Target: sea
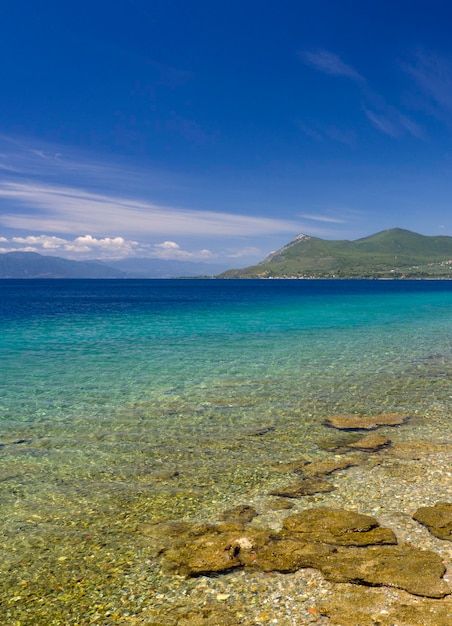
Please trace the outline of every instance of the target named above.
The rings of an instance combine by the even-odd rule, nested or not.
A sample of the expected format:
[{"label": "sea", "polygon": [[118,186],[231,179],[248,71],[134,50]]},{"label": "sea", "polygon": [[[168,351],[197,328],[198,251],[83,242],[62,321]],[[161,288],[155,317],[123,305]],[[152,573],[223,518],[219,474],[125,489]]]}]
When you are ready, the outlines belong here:
[{"label": "sea", "polygon": [[377,415],[386,411],[410,416],[409,422],[393,430],[397,439],[434,438],[450,442],[452,389],[452,281],[418,280],[43,280],[0,280],[0,546],[0,624],[125,624],[151,601],[142,596],[139,609],[126,583],[147,557],[150,569],[158,567],[146,551],[146,527],[169,521],[214,519],[224,509],[268,493],[275,479],[271,469],[277,463],[299,458],[323,459],[341,433],[324,425],[331,415]]}]

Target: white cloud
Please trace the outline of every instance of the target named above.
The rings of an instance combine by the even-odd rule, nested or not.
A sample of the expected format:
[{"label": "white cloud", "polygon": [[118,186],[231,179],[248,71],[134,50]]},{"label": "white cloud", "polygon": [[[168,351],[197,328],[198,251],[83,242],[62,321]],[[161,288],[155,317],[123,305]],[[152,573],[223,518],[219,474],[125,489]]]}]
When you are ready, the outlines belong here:
[{"label": "white cloud", "polygon": [[121,237],[117,237],[111,238],[107,237],[103,238],[97,238],[90,235],[86,235],[75,238],[72,242],[68,242],[64,247],[64,250],[75,258],[80,258],[81,256],[108,259],[122,258],[132,256],[147,255],[148,246],[132,240],[127,240]]},{"label": "white cloud", "polygon": [[84,236],[80,236],[74,239],[73,243],[67,245],[66,249],[80,250],[81,251],[97,249],[101,250],[118,251],[129,251],[131,252],[141,245],[136,241],[127,241],[122,237],[109,238],[109,237],[99,239],[90,235],[86,235]]},{"label": "white cloud", "polygon": [[191,251],[183,250],[179,244],[173,241],[164,241],[153,246],[151,254],[154,257],[164,259],[179,259],[190,260],[199,259],[203,260],[215,258],[215,255],[209,249],[204,249]]},{"label": "white cloud", "polygon": [[47,250],[56,250],[67,244],[67,240],[53,236],[43,235],[38,236],[13,237],[11,241],[15,243],[41,247]]},{"label": "white cloud", "polygon": [[92,232],[96,236],[120,232],[127,236],[149,236],[173,234],[178,235],[207,236],[259,236],[298,232],[301,225],[295,221],[280,219],[231,214],[223,212],[190,210],[167,206],[158,205],[147,201],[95,193],[71,187],[25,182],[9,182],[0,183],[0,197],[24,206],[25,211],[21,213],[17,211],[4,213],[0,218],[0,223],[5,227],[30,231],[62,233]]},{"label": "white cloud", "polygon": [[156,248],[169,249],[175,250],[176,249],[180,249],[180,246],[175,242],[169,241],[165,241],[165,242],[158,244],[155,245]]},{"label": "white cloud", "polygon": [[[98,258],[109,259],[141,255],[148,256],[151,246],[131,240],[127,240],[121,237],[109,238],[97,238],[90,235],[79,236],[73,239],[67,239],[50,235],[30,235],[25,237],[14,237],[10,239],[11,246],[3,251],[29,251],[78,259],[83,258]],[[7,238],[2,238],[0,241],[8,242]]]},{"label": "white cloud", "polygon": [[0,243],[10,243],[9,247],[0,248],[0,252],[10,252],[14,251],[33,252],[54,256],[60,256],[73,259],[117,259],[129,257],[135,257],[156,258],[168,260],[178,259],[183,260],[209,260],[217,257],[209,249],[203,249],[190,251],[182,249],[180,245],[175,242],[169,241],[153,245],[133,240],[128,240],[120,236],[112,238],[99,238],[88,234],[71,239],[67,239],[50,235],[31,235],[24,237],[13,237],[9,240],[4,237],[0,238]]},{"label": "white cloud", "polygon": [[[150,256],[157,259],[172,260],[178,259],[186,261],[203,260],[207,260],[215,258],[215,255],[211,251],[206,249],[200,250],[194,250],[190,252],[187,250],[182,250],[181,247],[176,244],[173,246],[166,246],[162,244],[156,244],[151,251]],[[174,244],[174,241],[165,241],[165,244]]]}]

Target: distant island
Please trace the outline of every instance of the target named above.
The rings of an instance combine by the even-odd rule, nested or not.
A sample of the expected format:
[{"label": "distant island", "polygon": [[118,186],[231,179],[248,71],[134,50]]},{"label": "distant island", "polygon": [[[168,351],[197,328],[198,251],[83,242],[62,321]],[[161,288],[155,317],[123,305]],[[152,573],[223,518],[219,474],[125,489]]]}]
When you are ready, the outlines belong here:
[{"label": "distant island", "polygon": [[242,269],[229,270],[219,275],[219,278],[397,278],[426,278],[435,279],[452,278],[452,236],[426,236],[399,228],[393,228],[355,241],[339,240],[326,240],[301,234],[279,250],[271,254],[258,264]]}]

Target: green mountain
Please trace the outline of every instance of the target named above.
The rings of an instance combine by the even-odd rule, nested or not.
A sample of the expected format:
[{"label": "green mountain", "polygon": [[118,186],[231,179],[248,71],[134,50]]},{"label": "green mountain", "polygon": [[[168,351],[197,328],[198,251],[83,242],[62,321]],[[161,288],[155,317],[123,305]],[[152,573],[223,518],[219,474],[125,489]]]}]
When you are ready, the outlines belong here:
[{"label": "green mountain", "polygon": [[395,228],[353,241],[331,241],[300,234],[284,247],[270,255],[257,265],[238,270],[230,270],[220,275],[221,278],[270,278],[275,277],[334,278],[452,278],[452,236],[425,236],[406,230]]}]

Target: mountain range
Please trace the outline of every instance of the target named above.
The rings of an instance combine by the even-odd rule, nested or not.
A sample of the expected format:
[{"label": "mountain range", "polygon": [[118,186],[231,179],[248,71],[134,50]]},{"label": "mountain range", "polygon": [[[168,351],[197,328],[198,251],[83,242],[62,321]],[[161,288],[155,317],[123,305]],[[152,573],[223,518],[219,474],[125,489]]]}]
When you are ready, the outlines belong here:
[{"label": "mountain range", "polygon": [[0,278],[146,278],[207,277],[230,278],[429,278],[452,278],[452,236],[427,236],[395,227],[355,241],[341,240],[327,240],[300,234],[282,248],[272,253],[256,265],[240,269],[225,270],[224,266],[195,262],[141,258],[129,258],[106,262],[98,260],[76,261],[50,256],[45,256],[32,252],[12,252],[0,254]]},{"label": "mountain range", "polygon": [[300,234],[282,248],[271,254],[259,264],[242,269],[230,270],[220,275],[221,278],[282,278],[286,277],[311,278],[452,278],[452,236],[426,236],[396,227],[355,241],[341,240],[327,240]]},{"label": "mountain range", "polygon": [[98,260],[86,261],[77,261],[51,256],[46,256],[31,252],[8,252],[0,255],[0,278],[89,278],[93,279],[132,278],[166,278],[204,276],[213,276],[225,270],[225,266],[196,262],[177,261],[143,258],[128,258],[107,263]]}]

